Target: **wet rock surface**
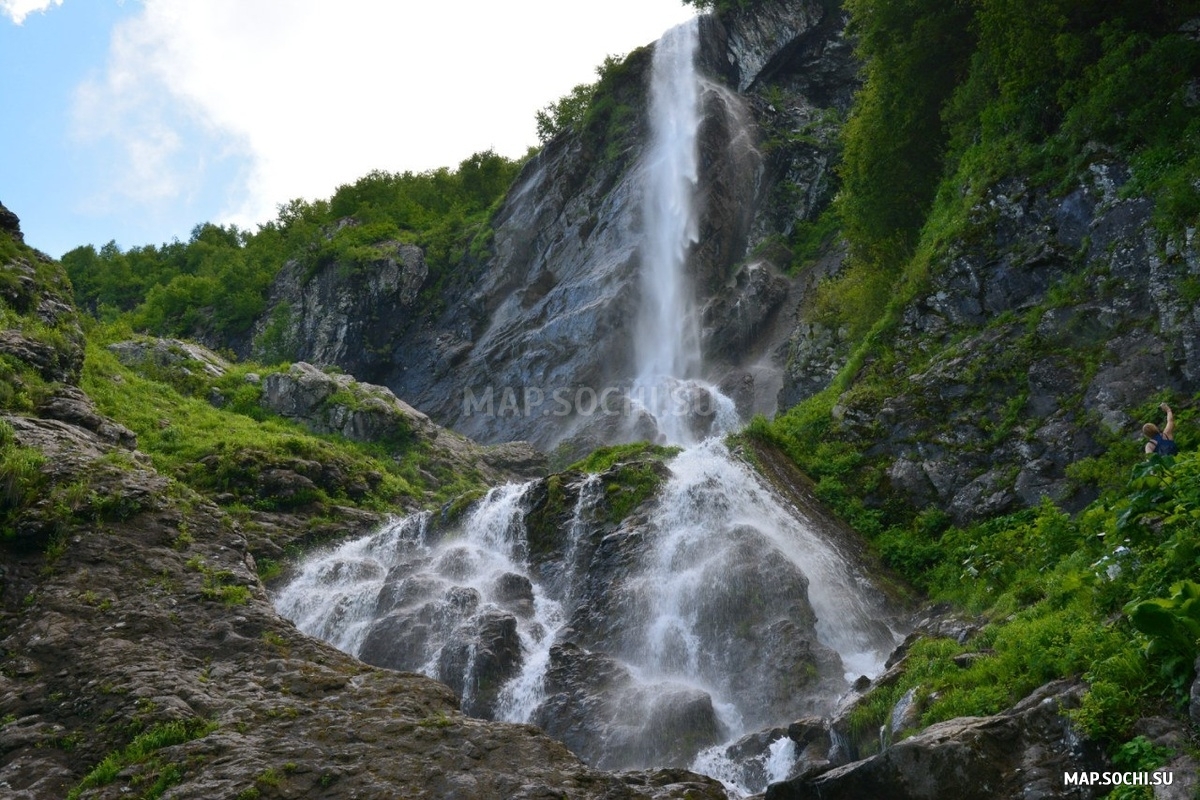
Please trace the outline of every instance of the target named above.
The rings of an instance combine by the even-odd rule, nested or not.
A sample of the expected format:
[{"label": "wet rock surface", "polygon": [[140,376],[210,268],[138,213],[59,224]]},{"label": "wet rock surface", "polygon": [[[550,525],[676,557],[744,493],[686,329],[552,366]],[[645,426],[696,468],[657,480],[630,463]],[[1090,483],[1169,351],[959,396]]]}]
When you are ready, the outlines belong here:
[{"label": "wet rock surface", "polygon": [[1101,770],[1109,768],[1098,745],[1080,740],[1064,713],[1077,706],[1084,687],[1064,681],[1045,685],[1008,711],[989,717],[968,717],[935,724],[865,760],[834,768],[816,777],[803,777],[770,786],[766,793],[766,800],[783,800],[887,797],[899,800],[932,800],[951,796],[969,800],[1004,797],[1100,797],[1100,787],[1064,787],[1063,772]]},{"label": "wet rock surface", "polygon": [[423,796],[472,798],[539,797],[564,791],[576,797],[723,797],[716,783],[690,774],[658,772],[620,778],[587,769],[561,745],[528,726],[492,724],[462,716],[452,690],[425,678],[370,667],[300,633],[276,613],[256,575],[242,528],[204,499],[168,486],[138,455],[72,423],[5,416],[20,443],[48,455],[48,479],[57,484],[83,479],[98,496],[124,499],[123,504],[53,520],[53,535],[61,544],[50,557],[39,547],[0,550],[0,648],[6,665],[0,676],[0,782],[9,798],[61,798],[104,758],[123,749],[136,734],[174,724],[193,734],[155,750],[153,759],[133,764],[82,796],[114,796],[135,786],[164,781],[175,797],[233,797],[257,788],[258,796]]},{"label": "wet rock surface", "polygon": [[335,365],[368,381],[388,367],[388,343],[398,332],[406,330],[421,314],[416,298],[429,273],[422,251],[417,246],[390,241],[374,245],[375,257],[360,269],[344,270],[337,264],[327,264],[313,270],[296,261],[286,264],[275,279],[268,295],[268,310],[244,341],[227,343],[243,354],[280,360],[305,360],[323,365]]}]

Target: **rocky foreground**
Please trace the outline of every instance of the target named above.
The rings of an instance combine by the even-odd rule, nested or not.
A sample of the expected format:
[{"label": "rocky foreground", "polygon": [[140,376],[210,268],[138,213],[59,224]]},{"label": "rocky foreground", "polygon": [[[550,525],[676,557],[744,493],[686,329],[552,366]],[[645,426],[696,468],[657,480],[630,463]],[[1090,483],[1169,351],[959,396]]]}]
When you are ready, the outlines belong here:
[{"label": "rocky foreground", "polygon": [[[283,547],[314,526],[292,514],[260,515],[244,526],[210,500],[156,471],[130,431],[102,415],[79,385],[84,341],[60,266],[22,245],[17,219],[0,206],[5,260],[3,357],[9,412],[0,413],[0,519],[4,527],[0,562],[0,795],[15,798],[111,797],[415,797],[460,798],[576,797],[619,798],[725,797],[718,782],[678,771],[611,776],[587,768],[561,744],[533,728],[465,718],[449,688],[423,677],[370,667],[300,633],[276,613],[258,576],[250,541],[260,553]],[[276,387],[299,408],[325,380],[299,370]],[[326,513],[326,528],[346,530],[375,520],[369,513],[345,511],[342,522]],[[485,471],[524,466],[513,452],[499,451],[479,462]],[[444,435],[441,447],[447,460],[479,454],[458,437]],[[388,398],[354,403],[361,423]],[[432,423],[408,420],[419,436],[434,436]],[[266,474],[258,490],[272,487]]]},{"label": "rocky foreground", "polygon": [[[478,721],[459,714],[456,698],[447,687],[419,676],[372,668],[300,633],[276,614],[259,579],[242,530],[216,506],[157,475],[137,452],[112,443],[91,429],[58,420],[4,415],[19,443],[45,453],[55,485],[83,481],[87,491],[68,521],[49,522],[52,509],[41,509],[20,529],[21,551],[5,550],[0,576],[4,608],[0,696],[0,784],[8,798],[55,798],[81,787],[85,797],[116,797],[171,786],[172,797],[442,797],[447,798],[588,797],[725,797],[718,783],[682,772],[610,776],[586,768],[561,745],[532,727]],[[137,753],[131,743],[156,741],[156,736],[169,744]]]}]

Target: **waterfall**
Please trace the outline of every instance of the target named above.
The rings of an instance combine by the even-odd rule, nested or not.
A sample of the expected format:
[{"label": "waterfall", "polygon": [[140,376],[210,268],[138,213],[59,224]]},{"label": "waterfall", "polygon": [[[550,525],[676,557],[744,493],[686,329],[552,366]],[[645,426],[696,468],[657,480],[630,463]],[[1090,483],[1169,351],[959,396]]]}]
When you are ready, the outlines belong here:
[{"label": "waterfall", "polygon": [[699,83],[694,64],[698,38],[697,23],[694,19],[667,32],[656,45],[653,56],[649,104],[651,141],[646,159],[646,182],[643,213],[645,230],[642,251],[642,304],[635,347],[638,383],[650,389],[666,378],[685,379],[697,377],[701,359],[694,297],[685,272],[690,247],[698,241],[698,224],[694,199],[699,175],[697,133],[701,122]]},{"label": "waterfall", "polygon": [[651,138],[644,164],[645,180],[641,280],[642,299],[634,344],[636,368],[632,397],[653,417],[665,442],[693,445],[705,437],[731,431],[740,425],[732,401],[702,379],[698,311],[687,271],[690,249],[698,240],[698,222],[695,198],[699,176],[698,134],[701,123],[701,82],[694,63],[698,42],[698,19],[693,19],[668,31],[655,46],[652,64],[649,107]]},{"label": "waterfall", "polygon": [[567,540],[562,559],[563,570],[557,581],[562,604],[544,600],[548,612],[539,616],[542,629],[547,633],[539,638],[530,637],[521,639],[525,662],[518,676],[506,684],[500,692],[495,717],[505,721],[529,723],[545,698],[544,680],[551,661],[551,649],[566,618],[562,611],[563,605],[574,601],[573,592],[577,582],[579,540],[586,535],[590,513],[602,496],[599,475],[591,473],[581,484],[571,521],[567,530]]},{"label": "waterfall", "polygon": [[459,523],[433,532],[432,516],[425,512],[388,524],[378,532],[309,558],[275,600],[277,609],[301,629],[371,663],[423,673],[444,682],[459,692],[468,713],[492,714],[499,689],[516,675],[522,664],[522,651],[533,650],[562,623],[562,606],[529,578],[523,500],[532,483],[493,487]]},{"label": "waterfall", "polygon": [[666,33],[655,48],[650,86],[651,139],[642,161],[641,306],[634,328],[635,374],[625,376],[639,412],[652,417],[660,439],[687,448],[668,461],[657,499],[616,521],[605,516],[611,494],[624,488],[611,478],[563,473],[545,481],[496,487],[455,520],[424,513],[391,523],[377,533],[310,557],[276,599],[278,609],[302,628],[373,664],[422,672],[445,682],[462,696],[464,711],[481,716],[540,725],[593,765],[611,769],[686,766],[721,779],[734,795],[750,795],[787,776],[798,754],[778,728],[804,715],[826,713],[855,677],[876,674],[898,639],[886,600],[852,559],[730,450],[721,437],[741,425],[732,401],[706,380],[688,259],[700,232],[695,198],[700,180],[698,142],[705,92],[711,89],[697,74],[698,23],[694,20]]}]

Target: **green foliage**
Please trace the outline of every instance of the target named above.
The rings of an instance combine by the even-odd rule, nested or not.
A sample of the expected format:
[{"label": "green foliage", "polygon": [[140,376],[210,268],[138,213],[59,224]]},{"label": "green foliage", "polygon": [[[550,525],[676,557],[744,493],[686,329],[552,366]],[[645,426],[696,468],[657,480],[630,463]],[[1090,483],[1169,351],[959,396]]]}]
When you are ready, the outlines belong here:
[{"label": "green foliage", "polygon": [[16,441],[12,427],[7,422],[0,422],[0,540],[12,540],[16,535],[15,522],[21,512],[42,496],[49,479],[43,470],[46,460],[40,451],[22,446]]},{"label": "green foliage", "polygon": [[[604,516],[610,523],[618,524],[640,505],[654,496],[663,483],[664,473],[660,463],[678,454],[681,448],[652,444],[647,441],[599,448],[587,457],[568,467],[567,471],[604,473]],[[561,506],[561,500],[555,501],[553,495],[560,491],[557,483],[551,485],[552,501]]]},{"label": "green foliage", "polygon": [[845,129],[839,207],[853,256],[885,272],[894,272],[912,249],[940,179],[947,137],[940,120],[942,109],[963,76],[974,40],[970,32],[971,4],[957,0],[848,0],[852,29],[858,38],[858,53],[865,63],[865,80]]},{"label": "green foliage", "polygon": [[684,4],[693,6],[699,10],[704,11],[715,11],[719,13],[726,13],[732,11],[751,8],[763,1],[761,0],[683,0]]},{"label": "green foliage", "polygon": [[537,136],[543,145],[567,130],[576,129],[582,122],[594,95],[596,84],[578,84],[567,94],[537,112],[536,116]]},{"label": "green foliage", "polygon": [[[62,262],[72,280],[77,304],[98,318],[123,318],[135,329],[155,334],[198,338],[208,335],[228,339],[245,333],[266,308],[266,292],[285,262],[298,260],[310,276],[336,262],[347,277],[372,270],[376,264],[393,256],[398,243],[416,244],[424,249],[432,283],[437,285],[467,257],[473,239],[484,236],[491,211],[511,183],[521,164],[486,150],[462,161],[456,171],[445,168],[422,173],[373,171],[352,184],[341,185],[329,200],[295,201],[280,206],[277,218],[253,232],[205,223],[194,228],[188,241],[121,249],[114,241],[98,249],[88,244],[64,254]],[[261,353],[273,359],[286,360],[296,345],[286,339],[288,309],[276,312],[258,343]]]},{"label": "green foliage", "polygon": [[219,601],[228,606],[243,605],[249,601],[251,594],[250,590],[247,586],[234,583],[236,577],[230,570],[217,570],[207,565],[200,557],[196,556],[187,562],[187,566],[201,573],[203,577],[203,583],[200,594],[206,599]]},{"label": "green foliage", "polygon": [[569,466],[565,469],[593,473],[604,472],[620,462],[651,459],[662,461],[677,455],[682,449],[678,447],[658,445],[647,442],[637,442],[626,444],[603,447],[594,451],[585,458]]},{"label": "green foliage", "polygon": [[842,223],[835,207],[830,206],[821,213],[816,220],[798,222],[787,244],[791,254],[790,273],[794,275],[827,252],[841,234]]},{"label": "green foliage", "polygon": [[1162,766],[1166,763],[1173,754],[1170,749],[1156,746],[1144,736],[1138,736],[1118,747],[1112,757],[1114,766],[1122,770],[1139,771],[1150,771]]},{"label": "green foliage", "polygon": [[[384,442],[358,442],[335,435],[316,435],[297,423],[266,412],[260,404],[261,381],[247,381],[250,372],[265,375],[273,370],[251,363],[235,364],[221,378],[196,370],[186,375],[182,370],[130,369],[120,364],[104,345],[115,339],[124,339],[128,332],[119,326],[96,326],[91,336],[81,384],[103,413],[138,433],[139,449],[150,455],[157,470],[228,506],[275,510],[305,508],[314,515],[333,505],[358,507],[378,511],[391,511],[419,503],[434,505],[479,487],[479,473],[448,463],[435,449],[399,424]],[[367,405],[372,401],[368,395],[338,393],[352,404]],[[88,509],[107,508],[102,497]]]},{"label": "green foliage", "polygon": [[662,468],[657,465],[656,460],[621,463],[608,471],[604,482],[606,519],[615,525],[623,520],[640,505],[654,496],[665,480]]},{"label": "green foliage", "polygon": [[182,769],[176,765],[161,765],[154,763],[157,753],[162,749],[205,737],[217,729],[217,723],[199,718],[158,724],[138,735],[125,747],[108,755],[76,786],[67,795],[68,800],[76,800],[85,790],[105,786],[116,780],[119,773],[130,766],[144,765],[161,771],[155,783],[143,797],[158,797],[171,785],[182,779]]},{"label": "green foliage", "polygon": [[1144,652],[1149,660],[1157,664],[1181,695],[1185,694],[1192,680],[1196,658],[1200,648],[1200,584],[1188,580],[1175,583],[1171,588],[1171,596],[1131,602],[1124,608],[1134,626],[1149,639]]}]

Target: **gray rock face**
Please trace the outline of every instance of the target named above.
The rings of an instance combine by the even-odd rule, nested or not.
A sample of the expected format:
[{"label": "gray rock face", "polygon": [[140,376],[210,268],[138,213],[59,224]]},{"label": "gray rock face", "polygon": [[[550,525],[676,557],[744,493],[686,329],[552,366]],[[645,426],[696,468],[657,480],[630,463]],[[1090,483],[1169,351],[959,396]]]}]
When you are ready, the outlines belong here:
[{"label": "gray rock face", "polygon": [[421,314],[415,302],[429,272],[422,251],[415,246],[386,241],[376,246],[377,258],[359,269],[347,270],[337,264],[329,264],[310,275],[298,261],[286,264],[274,281],[268,297],[268,311],[254,326],[251,341],[236,343],[239,350],[258,358],[311,361],[321,365],[334,365],[369,380],[386,366],[388,346],[398,333],[406,330]]},{"label": "gray rock face", "polygon": [[804,46],[806,40],[815,38],[813,32],[828,14],[820,2],[793,3],[771,0],[771,2],[759,3],[751,10],[736,10],[725,15],[722,20],[728,32],[728,60],[736,75],[737,91],[745,92],[761,79],[767,78],[790,58],[794,56],[794,51]]},{"label": "gray rock face", "polygon": [[[957,244],[934,270],[929,287],[905,309],[894,346],[901,392],[863,402],[852,399],[838,408],[843,428],[884,460],[891,490],[918,508],[933,503],[949,511],[957,523],[1034,504],[1047,497],[1070,510],[1086,504],[1095,493],[1072,485],[1064,473],[1070,463],[1099,454],[1103,441],[1115,434],[1137,437],[1142,421],[1130,417],[1131,410],[1166,389],[1189,395],[1200,388],[1200,322],[1194,309],[1180,299],[1177,288],[1200,274],[1200,253],[1194,235],[1160,248],[1155,244],[1148,201],[1117,197],[1124,170],[1120,165],[1096,165],[1086,180],[1065,197],[1054,197],[1014,179],[1000,183],[974,208],[968,243]],[[828,350],[829,333],[811,327],[792,341],[798,353]],[[806,374],[789,374],[784,391],[796,397],[826,369],[819,359]]]},{"label": "gray rock face", "polygon": [[1001,797],[1099,797],[1099,787],[1064,787],[1063,772],[1101,770],[1107,767],[1099,747],[1080,741],[1063,712],[1077,706],[1084,688],[1063,681],[1045,685],[1009,711],[991,717],[955,719],[932,726],[870,758],[833,769],[814,778],[802,777],[768,787],[766,800],[801,800],[809,798],[832,800],[886,797],[898,800],[937,800],[948,797],[977,800]]},{"label": "gray rock face", "polygon": [[[361,273],[349,276],[335,263],[307,278],[296,263],[281,272],[271,293],[269,309],[255,326],[255,347],[279,346],[289,359],[337,366],[361,379],[386,386],[440,423],[485,443],[520,438],[548,450],[569,434],[596,440],[598,420],[579,413],[591,394],[629,381],[639,288],[644,143],[650,49],[634,52],[612,100],[629,110],[622,128],[577,131],[556,138],[528,163],[491,222],[490,254],[481,262],[468,257],[438,288],[437,304],[419,299],[427,273],[416,251],[395,247]],[[710,78],[704,93],[706,119],[701,131],[700,237],[691,254],[692,283],[703,311],[710,380],[744,382],[744,412],[773,412],[784,356],[776,346],[787,338],[802,292],[780,274],[789,257],[746,259],[749,248],[774,234],[789,232],[798,220],[814,220],[829,201],[836,126],[823,122],[822,108],[844,109],[856,80],[852,60],[841,36],[842,17],[827,14],[818,1],[798,4],[771,3],[763,18],[738,14],[702,21],[701,62]],[[790,104],[777,108],[728,87],[775,85]],[[756,144],[768,137],[776,142],[765,157]],[[252,352],[250,342],[234,343],[237,352]],[[640,436],[634,424],[617,436]]]}]

